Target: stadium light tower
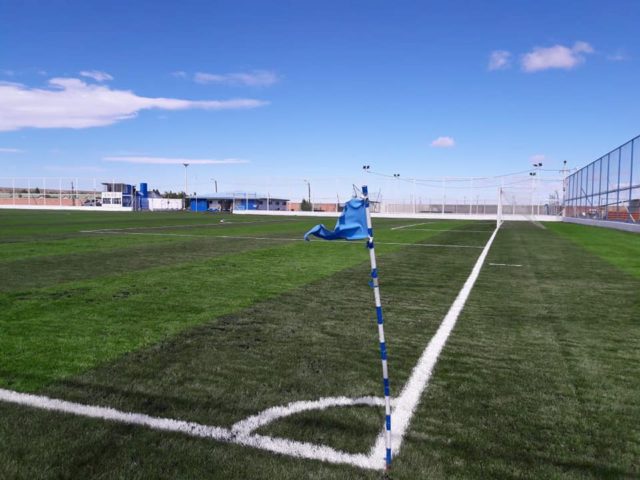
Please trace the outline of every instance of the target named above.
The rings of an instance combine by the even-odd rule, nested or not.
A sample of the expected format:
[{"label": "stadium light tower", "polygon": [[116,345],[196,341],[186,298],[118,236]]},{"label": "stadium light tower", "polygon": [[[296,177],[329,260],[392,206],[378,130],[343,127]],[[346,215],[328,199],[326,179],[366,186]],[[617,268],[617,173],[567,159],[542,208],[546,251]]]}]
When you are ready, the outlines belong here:
[{"label": "stadium light tower", "polygon": [[311,188],[310,181],[306,179],[304,179],[304,182],[307,184],[308,188],[308,201],[310,205],[312,212],[313,210],[313,206],[311,202]]},{"label": "stadium light tower", "polygon": [[188,180],[187,169],[189,165],[189,163],[182,163],[185,168],[185,189],[183,201],[183,209],[185,209],[186,211],[188,188]]}]

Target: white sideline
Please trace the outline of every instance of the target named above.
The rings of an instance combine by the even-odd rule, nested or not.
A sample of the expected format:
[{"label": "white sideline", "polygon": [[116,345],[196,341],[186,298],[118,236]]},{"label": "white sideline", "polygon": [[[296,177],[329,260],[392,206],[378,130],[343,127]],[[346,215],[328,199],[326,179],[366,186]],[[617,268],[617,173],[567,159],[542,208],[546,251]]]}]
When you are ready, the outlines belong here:
[{"label": "white sideline", "polygon": [[[480,273],[481,269],[499,229],[496,227],[476,262],[470,274],[437,331],[423,352],[409,379],[396,400],[395,406],[392,412],[392,446],[394,454],[398,453],[411,420],[420,401],[420,398],[428,383],[438,358],[465,304]],[[370,454],[370,458],[383,458],[385,451],[384,426]]]},{"label": "white sideline", "polygon": [[[324,445],[320,445],[251,433],[271,422],[287,416],[305,411],[358,405],[381,406],[384,400],[374,397],[363,397],[352,399],[345,397],[332,397],[311,401],[292,402],[284,406],[273,407],[239,421],[230,428],[203,425],[197,423],[121,411],[107,407],[94,406],[12,391],[0,388],[0,401],[52,411],[122,423],[143,426],[158,430],[183,433],[194,437],[209,438],[219,441],[238,444],[294,457],[312,459],[339,464],[347,464],[366,469],[380,470],[385,468],[385,456],[384,425],[368,455],[343,452]],[[392,403],[392,447],[395,455],[399,452],[404,438],[421,397],[428,383],[438,358],[448,339],[479,275],[490,248],[499,230],[499,225],[493,232],[479,256],[469,276],[439,327],[420,357],[401,393]]]}]

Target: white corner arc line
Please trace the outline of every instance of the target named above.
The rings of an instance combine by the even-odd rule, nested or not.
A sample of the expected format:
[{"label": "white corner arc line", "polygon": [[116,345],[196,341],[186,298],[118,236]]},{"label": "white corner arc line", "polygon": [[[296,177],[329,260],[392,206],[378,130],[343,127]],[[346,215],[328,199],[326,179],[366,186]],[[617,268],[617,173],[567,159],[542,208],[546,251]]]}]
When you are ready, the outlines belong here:
[{"label": "white corner arc line", "polygon": [[359,406],[384,406],[384,402],[382,398],[372,397],[370,396],[366,397],[350,398],[342,396],[340,397],[328,397],[313,401],[296,401],[283,406],[278,406],[269,408],[255,415],[246,418],[236,423],[231,427],[231,431],[239,435],[243,434],[246,435],[272,422],[284,417],[303,412],[313,410],[322,410],[332,407]]},{"label": "white corner arc line", "polygon": [[[166,418],[156,417],[138,413],[123,412],[112,408],[87,405],[31,394],[21,393],[0,388],[0,401],[56,412],[132,425],[142,426],[157,430],[180,433],[195,437],[204,438],[251,447],[293,457],[317,460],[340,464],[349,464],[360,468],[376,470],[384,467],[383,460],[373,462],[370,456],[363,454],[353,454],[337,450],[327,446],[249,433],[246,428],[242,431],[235,431],[231,429]],[[375,399],[368,397],[349,399],[345,397],[319,399],[315,402],[306,402],[310,404],[325,405],[320,407],[383,404],[382,399]],[[306,409],[300,408],[305,402],[293,402],[294,407],[290,415]],[[280,417],[286,415],[282,411]]]},{"label": "white corner arc line", "polygon": [[[399,452],[403,440],[422,395],[429,381],[440,354],[448,339],[480,273],[482,267],[499,229],[499,225],[492,234],[476,262],[469,276],[439,327],[422,354],[400,394],[396,399],[395,406],[392,412],[392,442],[394,455]],[[372,459],[383,458],[385,451],[384,426],[369,454]]]}]

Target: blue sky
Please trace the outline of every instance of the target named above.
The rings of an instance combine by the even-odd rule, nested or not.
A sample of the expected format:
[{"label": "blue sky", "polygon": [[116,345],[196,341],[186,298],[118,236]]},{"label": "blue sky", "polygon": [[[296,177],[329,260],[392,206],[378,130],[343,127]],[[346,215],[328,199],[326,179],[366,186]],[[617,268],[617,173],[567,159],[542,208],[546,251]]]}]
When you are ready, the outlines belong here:
[{"label": "blue sky", "polygon": [[69,176],[149,182],[151,187],[182,189],[184,177],[180,159],[202,160],[190,167],[191,190],[211,191],[211,178],[217,178],[221,189],[257,189],[267,181],[304,192],[304,178],[335,178],[316,185],[324,196],[360,180],[363,163],[385,174],[398,172],[405,177],[484,176],[526,169],[538,158],[551,168],[560,168],[563,159],[579,167],[640,133],[637,116],[639,108],[640,2],[409,1],[201,1],[162,2],[0,1],[0,162],[4,176]]}]

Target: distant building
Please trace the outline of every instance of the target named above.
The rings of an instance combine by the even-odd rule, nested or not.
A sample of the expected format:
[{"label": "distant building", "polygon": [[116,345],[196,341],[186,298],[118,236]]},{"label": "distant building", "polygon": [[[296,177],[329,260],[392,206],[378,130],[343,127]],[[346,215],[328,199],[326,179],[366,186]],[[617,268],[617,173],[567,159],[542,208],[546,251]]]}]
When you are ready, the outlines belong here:
[{"label": "distant building", "polygon": [[101,195],[101,203],[103,208],[114,209],[119,209],[123,208],[128,209],[132,209],[134,204],[133,200],[135,193],[135,188],[131,184],[117,183],[113,183],[102,183],[103,187],[103,191]]},{"label": "distant building", "polygon": [[241,211],[248,210],[283,211],[288,210],[288,199],[272,197],[268,195],[260,195],[255,193],[239,192],[234,192],[230,193],[219,193],[188,196],[191,211],[218,211],[231,212],[235,210]]},{"label": "distant building", "polygon": [[[182,210],[183,206],[183,199],[168,199],[153,191],[148,191],[148,187],[147,183],[140,183],[140,187],[137,191],[134,185],[122,183],[106,183],[103,184],[103,191],[101,195],[101,204],[102,208],[116,210],[148,210],[152,211],[165,210]],[[96,206],[101,206],[96,202]]]}]

